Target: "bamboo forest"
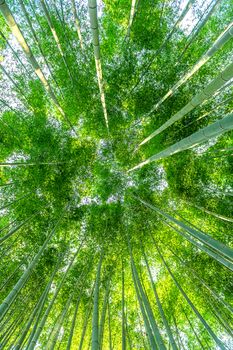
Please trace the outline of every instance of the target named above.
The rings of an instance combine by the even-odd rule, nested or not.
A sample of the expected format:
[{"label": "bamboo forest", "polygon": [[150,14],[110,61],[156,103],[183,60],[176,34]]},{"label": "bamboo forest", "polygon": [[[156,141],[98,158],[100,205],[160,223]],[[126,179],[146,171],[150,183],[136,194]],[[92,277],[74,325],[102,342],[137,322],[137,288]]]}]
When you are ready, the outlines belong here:
[{"label": "bamboo forest", "polygon": [[0,349],[13,350],[51,349],[62,350],[150,350],[233,350],[233,344],[233,101],[233,0],[0,0],[0,290]]}]

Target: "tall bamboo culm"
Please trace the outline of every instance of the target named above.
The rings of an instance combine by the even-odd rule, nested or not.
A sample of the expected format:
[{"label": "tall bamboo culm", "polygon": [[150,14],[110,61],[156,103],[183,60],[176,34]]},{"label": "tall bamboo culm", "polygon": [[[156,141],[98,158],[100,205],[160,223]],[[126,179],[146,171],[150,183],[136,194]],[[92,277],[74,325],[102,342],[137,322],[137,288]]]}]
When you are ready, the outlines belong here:
[{"label": "tall bamboo culm", "polygon": [[92,41],[94,49],[94,54],[96,67],[98,83],[99,87],[100,95],[105,121],[107,129],[109,129],[108,117],[105,99],[105,95],[104,91],[103,80],[102,69],[100,55],[99,34],[98,24],[97,11],[97,4],[96,0],[88,0],[89,13],[91,30],[92,36]]}]

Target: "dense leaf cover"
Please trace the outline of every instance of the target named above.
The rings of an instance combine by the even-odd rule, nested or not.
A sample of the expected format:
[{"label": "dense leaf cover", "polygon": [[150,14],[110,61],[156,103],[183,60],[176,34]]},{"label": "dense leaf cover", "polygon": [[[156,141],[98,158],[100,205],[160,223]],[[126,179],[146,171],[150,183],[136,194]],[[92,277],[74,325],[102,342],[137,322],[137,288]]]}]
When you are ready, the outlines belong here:
[{"label": "dense leaf cover", "polygon": [[[233,349],[232,284],[233,257],[232,244],[233,210],[233,141],[232,98],[233,0],[196,1],[108,0],[98,1],[98,22],[96,17],[95,0],[70,1],[36,0],[0,0],[1,96],[0,143],[0,289],[2,304],[0,308],[0,349],[7,349],[195,349]],[[219,125],[219,132],[190,148],[149,163],[137,169],[131,170],[151,157],[226,116],[230,117],[227,131]],[[211,82],[221,74],[219,86],[214,80],[212,92],[174,123],[142,145],[144,140],[184,107]],[[190,71],[226,30],[228,36],[192,75],[171,92],[174,85]],[[30,53],[24,51],[16,27],[20,29]],[[161,100],[169,90],[171,95]]]}]

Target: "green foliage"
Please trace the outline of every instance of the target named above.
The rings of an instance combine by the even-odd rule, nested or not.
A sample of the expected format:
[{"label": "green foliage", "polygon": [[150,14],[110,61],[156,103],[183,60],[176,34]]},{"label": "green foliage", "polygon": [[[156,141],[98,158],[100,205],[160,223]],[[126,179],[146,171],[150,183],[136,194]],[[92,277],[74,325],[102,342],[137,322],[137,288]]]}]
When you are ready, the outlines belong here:
[{"label": "green foliage", "polygon": [[[88,348],[96,328],[92,328],[93,298],[98,265],[101,253],[103,257],[100,277],[98,302],[99,320],[105,318],[102,349],[123,349],[124,338],[129,349],[151,349],[145,324],[139,305],[139,300],[152,311],[165,347],[170,350],[170,340],[155,297],[143,255],[145,251],[162,308],[178,349],[217,349],[216,341],[203,322],[186,301],[163,262],[162,256],[186,294],[218,339],[225,344],[222,349],[232,348],[232,279],[228,269],[204,249],[216,254],[220,261],[224,256],[221,243],[232,248],[233,190],[232,131],[205,143],[128,173],[130,168],[224,116],[232,110],[232,88],[230,84],[176,123],[138,149],[138,144],[175,114],[231,61],[232,39],[152,114],[146,115],[176,82],[187,73],[232,20],[233,0],[222,1],[192,41],[192,28],[185,29],[184,24],[173,28],[181,13],[180,1],[168,1],[137,0],[129,38],[127,34],[131,4],[130,0],[105,0],[99,4],[99,30],[103,83],[109,122],[109,132],[106,127],[98,86],[88,14],[88,2],[76,2],[84,46],[82,50],[75,27],[71,1],[46,1],[46,3],[64,55],[63,59],[49,26],[40,1],[24,1],[29,16],[41,47],[35,41],[18,1],[6,1],[26,40],[48,80],[64,115],[59,110],[34,73],[24,53],[14,39],[4,18],[0,15],[0,29],[18,55],[13,54],[4,37],[0,36],[1,64],[17,85],[17,88],[1,70],[0,168],[0,293],[6,313],[0,308],[0,348],[5,349],[25,349],[35,325],[46,317],[36,341],[38,349],[49,349],[53,343],[56,349],[69,349],[67,345],[71,339],[71,349],[77,349],[83,341],[83,348]],[[180,221],[214,239],[220,247],[219,251],[189,233],[139,201],[138,197]],[[209,9],[193,4],[192,16],[201,21]],[[31,271],[27,270],[48,237],[43,253]],[[56,331],[68,298],[72,301],[60,328]],[[46,313],[55,292],[60,288],[50,311]],[[144,291],[138,299],[135,288],[141,285]],[[73,334],[71,330],[78,299],[79,301]],[[22,286],[17,284],[28,271],[29,275]],[[132,260],[138,276],[133,281]],[[44,303],[37,304],[47,287]],[[122,300],[122,273],[124,273],[124,300]],[[31,324],[27,324],[35,309],[36,315]],[[106,309],[103,301],[110,288]],[[148,322],[153,325],[153,317],[147,312]],[[18,343],[25,330],[26,334],[22,344]],[[195,242],[184,238],[185,234]]]}]

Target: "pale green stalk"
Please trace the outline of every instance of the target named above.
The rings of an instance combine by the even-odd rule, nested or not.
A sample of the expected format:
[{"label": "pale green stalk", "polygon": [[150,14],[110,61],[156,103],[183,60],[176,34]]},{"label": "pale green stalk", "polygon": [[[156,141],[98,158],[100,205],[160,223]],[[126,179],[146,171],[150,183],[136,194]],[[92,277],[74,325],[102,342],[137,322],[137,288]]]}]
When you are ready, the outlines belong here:
[{"label": "pale green stalk", "polygon": [[70,71],[69,67],[60,42],[57,32],[54,25],[53,25],[51,17],[48,10],[47,5],[45,2],[45,0],[40,0],[40,2],[42,6],[44,12],[50,29],[54,39],[59,52],[62,58],[64,64],[66,68],[70,79],[73,84],[73,78]]},{"label": "pale green stalk", "polygon": [[[159,160],[188,149],[195,146],[207,141],[212,138],[220,135],[233,129],[233,113],[230,113],[222,119],[217,121],[185,138],[169,147],[162,151],[152,156],[136,166],[127,171],[129,172],[138,169],[151,162]],[[233,69],[233,63],[232,65],[232,71]]]},{"label": "pale green stalk", "polygon": [[175,284],[186,301],[196,315],[207,331],[221,350],[225,350],[227,349],[223,343],[217,336],[209,325],[201,315],[197,309],[187,295],[175,277],[164,259],[163,255],[161,253],[159,248],[156,243],[156,247],[160,257],[162,260],[166,268],[173,280]]},{"label": "pale green stalk", "polygon": [[109,340],[109,350],[113,350],[112,343],[112,337],[111,322],[111,318],[110,307],[109,298],[108,301],[108,324]]},{"label": "pale green stalk", "polygon": [[[32,35],[39,50],[48,69],[51,76],[58,88],[59,88],[58,84],[54,76],[52,70],[51,72],[50,66],[42,48],[42,46],[41,46],[37,35],[34,29],[31,21],[29,16],[25,5],[23,1],[24,0],[19,0],[21,7],[27,22],[31,31]],[[60,89],[60,91],[62,95],[62,91]]]},{"label": "pale green stalk", "polygon": [[124,271],[123,260],[122,263],[122,350],[125,350],[126,348],[126,344],[125,327],[125,286]]},{"label": "pale green stalk", "polygon": [[49,344],[46,345],[46,349],[54,350],[55,346],[56,345],[60,330],[64,321],[70,306],[74,292],[72,292],[65,305],[63,309],[61,315],[60,313],[59,318],[57,324],[56,324],[54,329],[51,335],[51,345]]},{"label": "pale green stalk", "polygon": [[38,322],[38,320],[42,311],[48,294],[53,280],[59,266],[62,260],[63,256],[62,254],[58,261],[47,284],[36,305],[36,306],[30,316],[27,323],[22,331],[21,337],[20,338],[15,346],[15,350],[19,350],[21,348],[24,341],[29,331],[33,321],[36,316],[37,315],[38,315],[37,320],[31,332],[31,334],[29,338],[29,343],[30,341],[30,337],[33,335],[36,328],[35,326]]},{"label": "pale green stalk", "polygon": [[185,271],[188,276],[190,271],[195,277],[209,292],[212,296],[232,313],[233,313],[233,309],[226,301],[222,299],[220,295],[218,295],[215,291],[211,289],[207,283],[200,277],[196,274],[195,270],[193,269],[170,248],[169,250],[173,253],[173,255],[185,266],[186,270]]},{"label": "pale green stalk", "polygon": [[148,262],[143,246],[141,246],[145,262],[146,262],[147,269],[149,274],[150,280],[152,287],[156,300],[157,305],[159,310],[160,315],[162,319],[171,345],[173,350],[178,350],[178,349],[170,327],[166,318],[166,316],[164,312],[156,289],[155,284],[153,281],[152,273],[151,272]]},{"label": "pale green stalk", "polygon": [[63,116],[70,126],[74,131],[75,132],[73,126],[67,117],[59,103],[49,83],[45,77],[38,63],[26,41],[8,6],[5,1],[6,0],[0,0],[0,10],[12,32],[22,48],[27,58],[31,64],[36,74],[40,80],[46,90],[53,101],[56,107],[59,111],[62,116]]},{"label": "pale green stalk", "polygon": [[228,42],[233,36],[233,22],[231,22],[220,35],[215,41],[213,44],[204,54],[190,70],[171,88],[159,101],[145,116],[148,116],[156,110],[166,99],[174,94],[178,89],[180,87],[196,73],[210,58]]},{"label": "pale green stalk", "polygon": [[33,214],[30,216],[20,224],[17,226],[11,229],[7,234],[2,237],[0,237],[0,244],[10,237],[16,232],[29,221],[35,216],[39,213],[41,212],[39,211],[37,211],[37,212]]},{"label": "pale green stalk", "polygon": [[101,62],[100,55],[99,34],[98,24],[97,11],[97,4],[96,0],[88,0],[89,13],[91,30],[92,34],[92,41],[94,49],[94,53],[96,68],[98,82],[100,94],[100,97],[102,105],[105,121],[107,129],[109,129],[108,121],[108,117],[106,105],[103,81]]},{"label": "pale green stalk", "polygon": [[146,313],[145,308],[143,304],[142,299],[140,295],[139,288],[138,288],[134,273],[134,271],[132,266],[131,264],[133,280],[137,296],[138,302],[139,302],[140,308],[142,315],[144,323],[144,324],[147,334],[148,339],[152,350],[158,350],[153,333],[152,334],[151,326],[149,322],[148,317]]},{"label": "pale green stalk", "polygon": [[80,46],[82,50],[84,49],[83,44],[82,36],[80,26],[80,22],[78,16],[76,7],[75,2],[75,0],[71,0],[73,13],[74,17],[75,25],[77,32],[80,44]]},{"label": "pale green stalk", "polygon": [[[84,339],[85,337],[86,331],[88,324],[89,319],[92,309],[91,298],[90,301],[89,301],[85,317],[83,326],[82,331],[81,337],[78,350],[82,350],[83,346]],[[92,297],[92,292],[91,295]]]},{"label": "pale green stalk", "polygon": [[61,215],[57,221],[53,229],[47,237],[43,244],[40,248],[38,252],[21,277],[8,295],[4,300],[0,306],[0,320],[3,319],[3,318],[13,302],[16,298],[18,294],[25,284],[27,280],[30,276],[45,250],[52,237],[53,237],[60,222],[62,218],[63,211]]},{"label": "pale green stalk", "polygon": [[152,310],[148,299],[144,291],[139,278],[135,264],[133,258],[132,259],[132,265],[134,272],[135,279],[139,289],[146,312],[153,331],[153,333],[155,337],[157,345],[160,350],[166,350],[166,348],[162,338],[157,324],[155,320],[154,315]]},{"label": "pale green stalk", "polygon": [[182,309],[184,314],[189,324],[191,329],[197,340],[200,345],[201,349],[205,350],[205,348],[202,343],[196,331],[195,330],[195,329],[192,324],[187,314],[183,308]]},{"label": "pale green stalk", "polygon": [[70,350],[72,343],[73,336],[75,327],[76,320],[79,307],[81,296],[79,296],[76,303],[74,314],[72,320],[71,328],[70,331],[67,345],[66,350]]},{"label": "pale green stalk", "polygon": [[99,350],[99,292],[100,280],[102,261],[103,257],[103,253],[101,253],[97,270],[95,285],[94,294],[94,305],[93,309],[92,328],[92,334],[91,349],[94,350]]},{"label": "pale green stalk", "polygon": [[130,37],[130,33],[131,27],[133,23],[134,15],[135,17],[136,4],[136,0],[132,0],[131,3],[130,15],[129,20],[127,31],[126,37],[128,38]]},{"label": "pale green stalk", "polygon": [[233,260],[233,249],[224,245],[224,244],[216,240],[210,236],[201,231],[200,231],[188,226],[182,222],[174,218],[168,214],[167,214],[160,209],[153,205],[145,201],[138,197],[134,197],[136,198],[143,204],[153,210],[154,210],[161,215],[170,221],[174,223],[186,231],[194,237],[214,250],[218,252],[227,258],[231,261]]},{"label": "pale green stalk", "polygon": [[[151,134],[140,143],[139,147],[151,140],[154,137],[182,118],[196,107],[200,105],[205,101],[210,99],[214,94],[230,80],[232,79],[233,75],[233,63],[231,63],[215,78],[203,89],[191,99],[191,101],[187,103],[184,107],[175,114],[160,127]],[[214,51],[213,47],[210,52]],[[231,29],[230,33],[233,30]]]},{"label": "pale green stalk", "polygon": [[233,219],[230,218],[216,213],[202,207],[198,205],[189,203],[192,207],[193,206],[201,211],[203,211],[208,214],[217,218],[224,221],[231,222],[233,223]]},{"label": "pale green stalk", "polygon": [[104,338],[105,322],[108,301],[110,286],[110,279],[109,277],[106,288],[105,293],[102,309],[100,321],[99,330],[99,348],[102,349],[103,339]]},{"label": "pale green stalk", "polygon": [[32,340],[31,341],[28,347],[28,350],[33,350],[35,346],[44,327],[46,321],[48,317],[56,299],[58,294],[60,291],[63,285],[68,273],[72,266],[74,262],[74,261],[78,254],[82,246],[83,242],[82,242],[70,262],[61,280],[56,289],[52,299],[51,300],[41,320]]}]

